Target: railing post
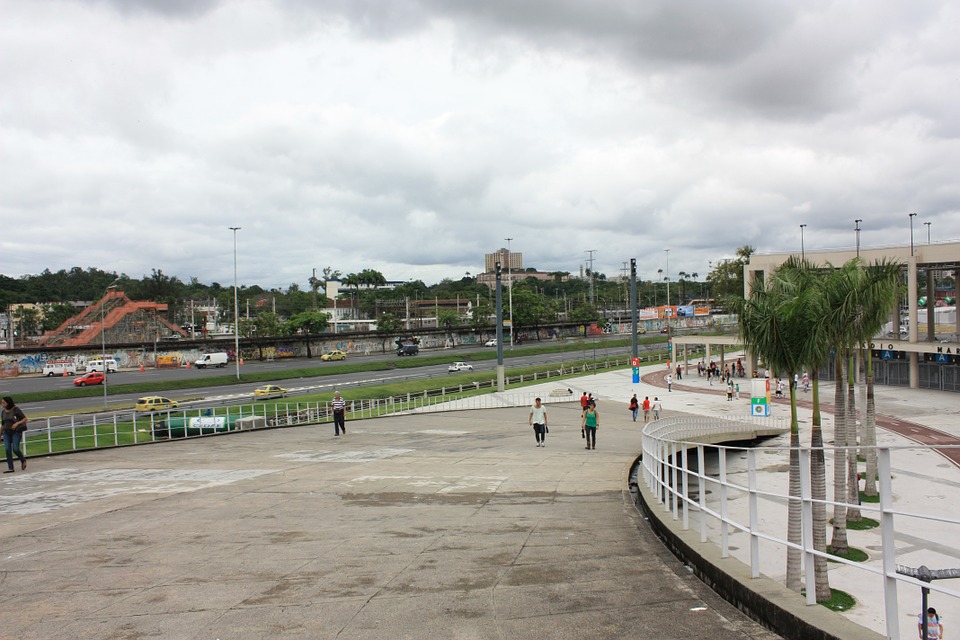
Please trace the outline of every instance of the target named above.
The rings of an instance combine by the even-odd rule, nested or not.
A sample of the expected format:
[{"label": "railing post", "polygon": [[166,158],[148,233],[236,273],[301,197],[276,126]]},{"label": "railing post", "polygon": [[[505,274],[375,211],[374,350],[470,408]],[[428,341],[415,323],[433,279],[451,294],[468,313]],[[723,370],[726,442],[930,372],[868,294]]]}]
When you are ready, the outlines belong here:
[{"label": "railing post", "polygon": [[97,415],[95,412],[92,416],[93,420],[93,446],[95,449],[98,448],[98,438],[97,419]]},{"label": "railing post", "polygon": [[681,453],[682,461],[682,507],[682,530],[689,530],[689,506],[688,502],[689,488],[688,482],[689,480],[688,447],[684,446]]},{"label": "railing post", "polygon": [[888,447],[877,447],[880,502],[880,530],[881,536],[884,600],[887,635],[891,640],[899,640],[897,588],[895,535],[892,493],[892,483],[891,452]]},{"label": "railing post", "polygon": [[119,445],[118,436],[118,432],[117,415],[114,411],[113,417],[114,439],[114,445],[117,446]]},{"label": "railing post", "polygon": [[701,543],[707,543],[707,525],[706,502],[706,493],[704,469],[704,447],[701,443],[697,445],[698,465],[698,499],[700,511],[699,517],[700,521],[700,539]]},{"label": "railing post", "polygon": [[757,485],[756,464],[756,451],[752,448],[748,450],[748,482],[749,494],[748,498],[749,510],[751,576],[756,579],[760,576],[759,555],[759,540],[758,533],[759,527]]},{"label": "railing post", "polygon": [[673,520],[677,520],[679,516],[678,510],[679,506],[678,483],[678,446],[677,442],[671,442],[671,472],[670,493],[672,500],[672,510]]},{"label": "railing post", "polygon": [[721,557],[725,558],[729,557],[729,530],[728,523],[727,477],[726,448],[720,446],[718,450],[719,456],[720,499],[721,529]]}]

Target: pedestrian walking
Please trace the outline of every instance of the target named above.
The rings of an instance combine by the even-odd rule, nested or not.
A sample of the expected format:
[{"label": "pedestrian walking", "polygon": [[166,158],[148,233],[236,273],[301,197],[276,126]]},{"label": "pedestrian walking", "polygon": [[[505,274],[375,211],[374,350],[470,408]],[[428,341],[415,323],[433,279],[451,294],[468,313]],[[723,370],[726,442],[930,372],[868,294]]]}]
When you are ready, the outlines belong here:
[{"label": "pedestrian walking", "polygon": [[729,380],[726,387],[727,401],[733,401],[734,385],[733,380]]},{"label": "pedestrian walking", "polygon": [[649,397],[646,395],[642,405],[644,416],[644,420],[645,424],[649,422],[651,403]]},{"label": "pedestrian walking", "polygon": [[334,397],[331,403],[331,407],[333,411],[334,422],[335,426],[335,437],[340,436],[342,431],[343,435],[346,435],[345,421],[345,401],[341,396],[339,392],[335,392]]},{"label": "pedestrian walking", "polygon": [[583,392],[583,393],[580,399],[581,408],[582,412],[585,411],[588,405],[589,401],[588,396],[586,392]]},{"label": "pedestrian walking", "polygon": [[655,397],[653,403],[652,407],[653,411],[653,416],[654,420],[659,420],[660,416],[660,413],[662,409],[662,403],[660,402],[658,397]]},{"label": "pedestrian walking", "polygon": [[537,447],[545,447],[545,436],[548,431],[547,426],[547,415],[546,408],[541,405],[541,398],[537,397],[534,404],[531,408],[529,417],[528,424],[533,426]]},{"label": "pedestrian walking", "polygon": [[636,422],[639,410],[639,402],[636,394],[633,394],[632,398],[630,399],[628,408],[631,412],[633,421]]},{"label": "pedestrian walking", "polygon": [[26,429],[27,418],[21,409],[17,407],[11,396],[4,396],[2,400],[2,411],[0,411],[0,427],[4,444],[8,469],[5,473],[14,473],[13,456],[16,455],[21,464],[21,470],[25,470],[27,466],[27,461],[20,448],[23,434]]},{"label": "pedestrian walking", "polygon": [[585,435],[586,444],[585,449],[596,449],[596,433],[599,426],[599,415],[597,411],[595,403],[590,403],[583,415],[581,428]]},{"label": "pedestrian walking", "polygon": [[926,621],[927,633],[924,637],[923,633],[924,617],[922,613],[918,615],[918,632],[921,639],[926,638],[930,640],[942,640],[943,636],[943,625],[940,621],[939,615],[934,607],[928,607],[926,614]]},{"label": "pedestrian walking", "polygon": [[666,376],[666,381],[668,389],[668,392],[672,392],[672,388],[673,378],[672,374],[668,373]]},{"label": "pedestrian walking", "polygon": [[803,387],[804,392],[810,392],[810,377],[808,372],[804,371],[801,379],[801,383]]},{"label": "pedestrian walking", "polygon": [[678,364],[676,367],[676,379],[679,381],[683,380],[682,379],[682,369],[681,365]]}]

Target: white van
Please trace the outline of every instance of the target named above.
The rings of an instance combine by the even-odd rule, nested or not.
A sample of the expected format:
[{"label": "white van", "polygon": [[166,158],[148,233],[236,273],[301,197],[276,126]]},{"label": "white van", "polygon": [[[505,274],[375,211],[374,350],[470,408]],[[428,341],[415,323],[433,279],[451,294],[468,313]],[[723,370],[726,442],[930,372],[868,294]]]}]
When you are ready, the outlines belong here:
[{"label": "white van", "polygon": [[71,360],[55,360],[53,361],[47,361],[43,366],[42,371],[42,375],[49,377],[54,376],[60,376],[67,375],[74,376],[77,372],[76,364]]},{"label": "white van", "polygon": [[106,364],[106,373],[109,373],[118,371],[118,365],[116,359],[107,358],[105,361],[100,358],[86,362],[86,373],[97,371],[95,372],[104,372],[104,361]]},{"label": "white van", "polygon": [[228,355],[224,352],[202,354],[201,357],[195,361],[194,365],[200,369],[216,366],[221,368],[226,366],[228,362]]}]

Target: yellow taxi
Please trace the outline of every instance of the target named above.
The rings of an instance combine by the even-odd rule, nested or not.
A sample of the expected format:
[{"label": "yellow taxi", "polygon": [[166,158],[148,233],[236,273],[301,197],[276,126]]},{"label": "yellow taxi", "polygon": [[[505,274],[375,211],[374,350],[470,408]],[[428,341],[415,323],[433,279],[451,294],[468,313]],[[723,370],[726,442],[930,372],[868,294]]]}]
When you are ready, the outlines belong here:
[{"label": "yellow taxi", "polygon": [[163,410],[177,408],[178,403],[165,397],[159,396],[148,396],[139,398],[135,405],[135,411],[140,412]]},{"label": "yellow taxi", "polygon": [[344,351],[340,350],[333,350],[329,352],[322,355],[321,358],[322,361],[345,360],[347,355]]},{"label": "yellow taxi", "polygon": [[254,398],[275,398],[284,397],[288,390],[276,385],[264,385],[254,390]]}]

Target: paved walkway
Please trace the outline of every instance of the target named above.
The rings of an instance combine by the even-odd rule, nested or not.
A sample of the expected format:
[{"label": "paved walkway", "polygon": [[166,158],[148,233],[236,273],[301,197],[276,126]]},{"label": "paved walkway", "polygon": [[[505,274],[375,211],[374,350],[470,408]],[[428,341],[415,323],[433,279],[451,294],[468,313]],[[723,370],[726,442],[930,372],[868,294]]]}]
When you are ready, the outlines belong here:
[{"label": "paved walkway", "polygon": [[603,421],[596,451],[583,450],[577,404],[550,405],[550,432],[545,449],[536,447],[525,409],[457,412],[350,422],[347,436],[334,439],[330,425],[271,430],[29,460],[29,469],[0,479],[0,594],[0,638],[26,640],[69,638],[127,639],[392,638],[426,639],[603,638],[772,639],[776,637],[718,598],[664,550],[633,507],[627,488],[627,471],[639,448],[639,433],[625,410]]},{"label": "paved walkway", "polygon": [[[640,447],[639,427],[625,409],[630,393],[661,395],[667,416],[676,411],[712,415],[745,415],[747,401],[728,403],[693,375],[669,393],[655,385],[658,369],[644,369],[655,377],[633,386],[627,369],[529,388],[544,396],[559,386],[593,392],[600,400],[602,419],[597,451],[583,450],[577,403],[551,404],[547,448],[536,448],[525,409],[454,412],[351,422],[347,437],[333,439],[330,425],[264,431],[30,460],[29,469],[0,479],[0,594],[0,639],[109,638],[219,639],[278,638],[682,638],[720,640],[777,638],[716,597],[663,549],[631,505],[626,474]],[[960,435],[956,418],[960,395],[878,388],[878,412]],[[931,495],[929,479],[902,477],[898,481],[951,512],[960,478],[954,465],[930,465],[947,480]],[[871,608],[865,605],[850,613],[851,619],[876,628]],[[952,537],[936,548],[940,559],[956,549]],[[923,560],[922,538],[908,559]]]}]

